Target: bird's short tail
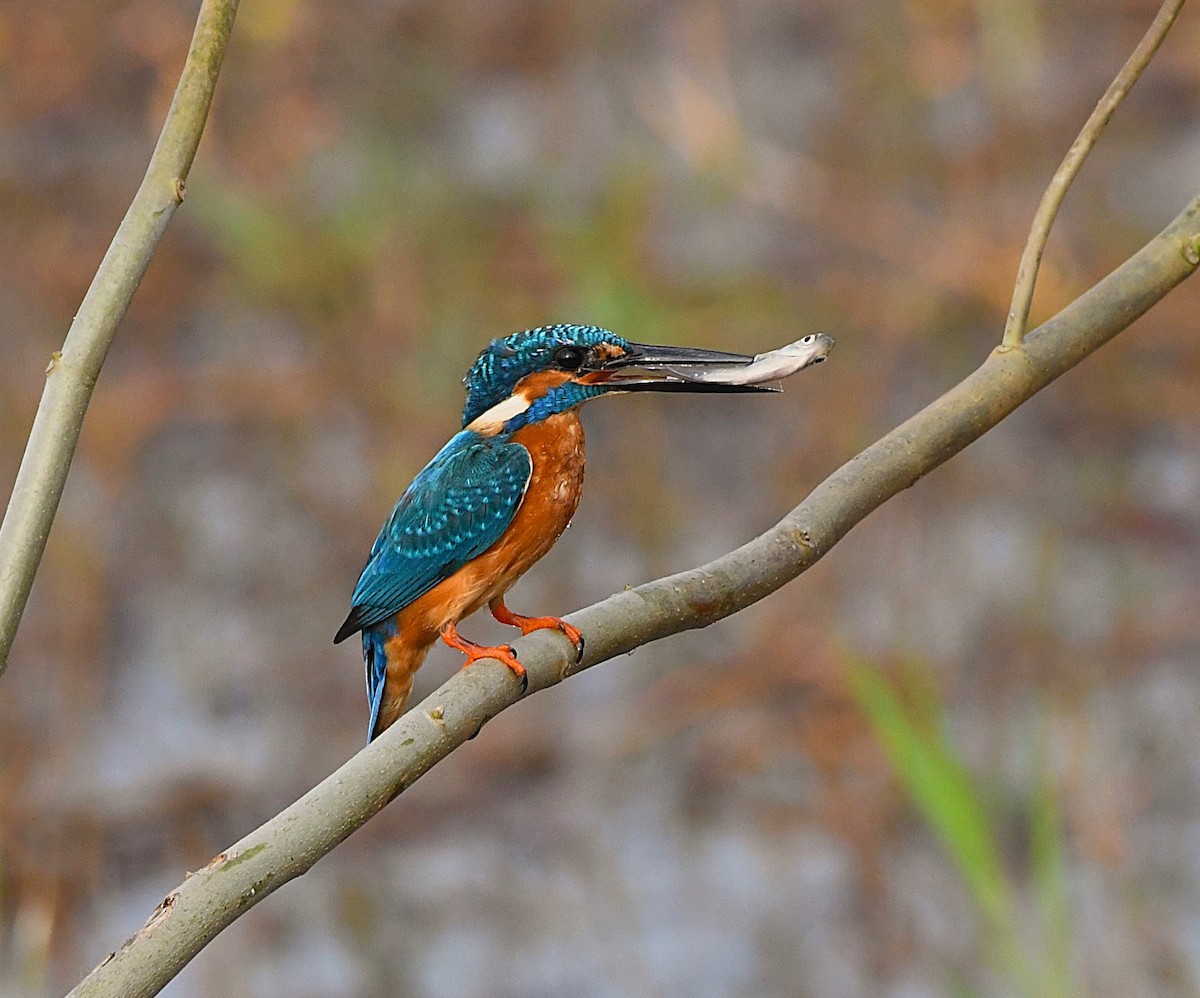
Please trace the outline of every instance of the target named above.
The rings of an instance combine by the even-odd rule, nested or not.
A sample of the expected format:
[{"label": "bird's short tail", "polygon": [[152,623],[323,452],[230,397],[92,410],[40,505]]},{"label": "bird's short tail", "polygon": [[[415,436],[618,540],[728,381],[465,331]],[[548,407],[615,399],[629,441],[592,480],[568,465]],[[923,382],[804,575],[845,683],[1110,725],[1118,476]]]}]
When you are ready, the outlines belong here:
[{"label": "bird's short tail", "polygon": [[408,643],[399,632],[394,621],[394,620],[365,629],[362,633],[363,651],[366,668],[367,693],[370,709],[370,716],[367,741],[371,741],[400,717],[411,693],[414,676],[428,653],[428,647],[415,647]]}]

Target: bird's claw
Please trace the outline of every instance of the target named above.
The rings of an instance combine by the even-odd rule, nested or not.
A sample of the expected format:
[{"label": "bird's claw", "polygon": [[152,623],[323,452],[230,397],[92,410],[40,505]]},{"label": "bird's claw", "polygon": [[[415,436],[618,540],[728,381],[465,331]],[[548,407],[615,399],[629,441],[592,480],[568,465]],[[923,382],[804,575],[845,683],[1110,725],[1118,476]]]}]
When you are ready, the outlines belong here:
[{"label": "bird's claw", "polygon": [[496,651],[506,653],[506,655],[497,655],[500,661],[504,664],[515,674],[519,681],[521,693],[526,693],[528,689],[528,675],[527,671],[517,658],[515,648],[510,645],[497,646]]},{"label": "bird's claw", "polygon": [[496,659],[518,676],[520,680],[522,693],[527,692],[528,682],[526,670],[517,657],[515,649],[510,645],[485,646],[463,639],[452,624],[442,630],[442,638],[445,643],[466,655],[466,660],[463,664],[463,668],[480,659]]},{"label": "bird's claw", "polygon": [[522,695],[528,691],[528,675],[526,669],[516,656],[516,650],[510,645],[504,645],[495,647],[496,657],[504,664],[518,677]]},{"label": "bird's claw", "polygon": [[583,634],[578,628],[564,620],[553,618],[555,627],[572,643],[575,649],[575,664],[580,663],[583,658],[585,646],[585,639]]}]

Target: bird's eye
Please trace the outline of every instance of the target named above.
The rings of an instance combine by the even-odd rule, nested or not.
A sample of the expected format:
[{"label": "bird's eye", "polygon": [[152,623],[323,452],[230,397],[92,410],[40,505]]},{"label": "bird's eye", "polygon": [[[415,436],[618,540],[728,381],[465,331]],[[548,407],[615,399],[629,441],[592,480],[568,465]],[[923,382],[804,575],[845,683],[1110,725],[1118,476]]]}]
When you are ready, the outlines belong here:
[{"label": "bird's eye", "polygon": [[558,348],[554,354],[554,362],[560,367],[567,370],[575,370],[582,366],[586,355],[584,350],[576,346],[570,345],[565,345]]}]

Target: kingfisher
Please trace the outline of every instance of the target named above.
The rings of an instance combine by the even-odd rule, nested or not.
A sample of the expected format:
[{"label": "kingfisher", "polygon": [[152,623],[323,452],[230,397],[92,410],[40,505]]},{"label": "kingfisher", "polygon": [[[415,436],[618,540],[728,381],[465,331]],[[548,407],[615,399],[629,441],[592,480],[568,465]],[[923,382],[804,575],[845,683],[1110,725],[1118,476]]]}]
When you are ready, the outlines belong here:
[{"label": "kingfisher", "polygon": [[463,380],[467,392],[461,428],[412,481],[385,521],[351,597],[351,611],[333,639],[335,644],[361,631],[369,709],[368,743],[399,718],[412,689],[414,675],[437,639],[467,655],[465,665],[484,657],[503,662],[526,688],[525,670],[511,646],[482,646],[459,635],[458,622],[487,604],[496,620],[527,633],[555,627],[573,643],[578,660],[583,654],[584,636],[573,624],[553,616],[526,616],[509,609],[504,598],[517,579],[549,551],[572,519],[581,497],[585,463],[584,433],[578,412],[583,403],[607,395],[634,391],[732,393],[771,391],[758,385],[689,380],[688,371],[748,365],[754,358],[736,353],[634,343],[598,326],[559,324],[526,330],[492,341],[480,354]]}]

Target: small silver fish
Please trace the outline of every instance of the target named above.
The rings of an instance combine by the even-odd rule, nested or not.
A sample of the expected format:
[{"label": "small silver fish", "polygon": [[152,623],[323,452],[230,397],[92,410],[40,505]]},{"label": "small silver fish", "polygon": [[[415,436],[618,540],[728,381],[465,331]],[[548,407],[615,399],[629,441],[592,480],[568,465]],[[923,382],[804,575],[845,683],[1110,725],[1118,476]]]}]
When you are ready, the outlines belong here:
[{"label": "small silver fish", "polygon": [[835,340],[827,333],[814,333],[780,348],[757,355],[748,363],[717,366],[690,366],[669,369],[671,373],[692,382],[717,383],[736,385],[751,385],[785,378],[811,365],[823,362],[833,348]]}]

